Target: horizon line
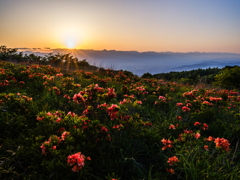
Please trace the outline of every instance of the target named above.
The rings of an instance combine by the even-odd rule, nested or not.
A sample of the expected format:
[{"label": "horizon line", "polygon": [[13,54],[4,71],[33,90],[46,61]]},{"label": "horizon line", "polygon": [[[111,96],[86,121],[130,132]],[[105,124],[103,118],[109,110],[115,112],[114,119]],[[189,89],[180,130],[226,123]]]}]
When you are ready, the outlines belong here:
[{"label": "horizon line", "polygon": [[240,53],[228,52],[216,52],[218,51],[213,52],[197,51],[180,52],[168,51],[145,51],[129,50],[121,50],[109,49],[111,50],[105,49],[100,50],[92,49],[86,49],[70,48],[72,49],[68,48],[47,48],[49,47],[41,48],[31,48],[23,47],[19,47],[14,49],[23,49],[24,51],[24,49],[28,50],[26,49],[33,50],[59,50],[57,49],[62,50],[67,50],[71,51],[76,50],[80,50],[87,51],[85,50],[98,51],[109,51],[126,52],[132,52],[145,53],[149,52],[156,53],[184,53],[182,54],[187,53],[222,53],[222,54],[226,53],[231,54],[235,54],[240,55]]}]

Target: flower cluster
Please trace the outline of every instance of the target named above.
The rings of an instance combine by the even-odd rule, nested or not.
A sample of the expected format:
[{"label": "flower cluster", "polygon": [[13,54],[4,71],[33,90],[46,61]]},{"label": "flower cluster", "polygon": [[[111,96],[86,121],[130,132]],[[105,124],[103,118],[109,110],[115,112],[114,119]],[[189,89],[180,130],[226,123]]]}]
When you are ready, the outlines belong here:
[{"label": "flower cluster", "polygon": [[228,152],[229,152],[229,148],[230,144],[227,139],[221,138],[217,137],[219,138],[215,138],[214,144],[215,143],[217,148],[221,148],[227,151]]},{"label": "flower cluster", "polygon": [[117,113],[119,108],[119,106],[115,104],[112,104],[111,107],[107,108],[107,111],[109,115],[111,118],[111,120],[113,120],[117,117]]},{"label": "flower cluster", "polygon": [[161,141],[163,143],[164,147],[161,149],[164,150],[168,148],[172,148],[173,141],[172,141],[168,139],[163,138]]},{"label": "flower cluster", "polygon": [[79,94],[75,94],[73,97],[73,101],[74,101],[79,104],[82,102],[83,102],[84,104],[85,100],[82,95],[81,93],[77,93]]},{"label": "flower cluster", "polygon": [[[40,147],[42,150],[42,154],[46,155],[46,148],[49,146],[51,146],[54,151],[56,148],[56,145],[59,145],[61,141],[60,137],[59,137],[55,135],[54,135],[50,137],[49,140],[44,142]],[[55,146],[53,146],[54,144]]]},{"label": "flower cluster", "polygon": [[177,103],[176,106],[181,107],[183,106],[183,103]]},{"label": "flower cluster", "polygon": [[[85,158],[85,157],[82,153],[81,155],[81,152],[79,152],[68,156],[67,159],[67,163],[71,166],[73,166],[72,171],[75,172],[79,172],[80,168],[81,170],[83,166],[84,168],[85,162],[84,164]],[[91,160],[90,157],[88,157],[85,159],[90,160]]]},{"label": "flower cluster", "polygon": [[169,163],[169,166],[173,166],[175,163],[179,162],[178,158],[175,156],[172,157],[168,159],[170,160],[166,161]]},{"label": "flower cluster", "polygon": [[108,90],[107,94],[108,98],[115,98],[116,96],[115,91],[114,93],[115,89],[113,88],[109,88],[106,90]]},{"label": "flower cluster", "polygon": [[63,132],[61,136],[61,140],[64,141],[65,140],[68,135],[69,137],[69,132],[65,131],[66,132]]}]

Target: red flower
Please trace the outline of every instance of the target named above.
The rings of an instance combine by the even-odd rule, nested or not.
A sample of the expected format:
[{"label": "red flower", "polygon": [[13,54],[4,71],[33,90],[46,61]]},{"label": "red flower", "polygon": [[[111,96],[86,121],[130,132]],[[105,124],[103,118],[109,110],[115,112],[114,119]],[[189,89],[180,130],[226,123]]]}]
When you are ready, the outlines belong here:
[{"label": "red flower", "polygon": [[202,123],[197,122],[196,123],[195,121],[194,126],[198,126]]},{"label": "red flower", "polygon": [[182,109],[183,112],[187,112],[190,111],[190,108],[186,107],[187,106],[183,106]]},{"label": "red flower", "polygon": [[167,171],[168,172],[172,174],[175,174],[174,170],[172,168],[168,168]]},{"label": "red flower", "polygon": [[181,116],[177,116],[176,119],[178,119],[180,122],[182,120]]},{"label": "red flower", "polygon": [[203,126],[202,130],[203,129],[204,130],[208,129],[208,125],[204,123]]},{"label": "red flower", "polygon": [[183,106],[183,103],[178,103],[175,105],[179,107]]},{"label": "red flower", "polygon": [[84,157],[86,157],[82,154],[80,153],[82,152],[79,152],[72,155],[69,155],[67,161],[67,163],[71,166],[73,166],[72,171],[74,172],[78,172],[83,166],[84,168],[85,163],[84,165],[84,159],[85,161]]},{"label": "red flower", "polygon": [[101,129],[103,134],[103,132],[106,132],[109,130],[107,128],[103,126]]},{"label": "red flower", "polygon": [[65,131],[66,132],[63,132],[61,137],[63,141],[65,140],[68,135],[69,137],[69,132]]}]

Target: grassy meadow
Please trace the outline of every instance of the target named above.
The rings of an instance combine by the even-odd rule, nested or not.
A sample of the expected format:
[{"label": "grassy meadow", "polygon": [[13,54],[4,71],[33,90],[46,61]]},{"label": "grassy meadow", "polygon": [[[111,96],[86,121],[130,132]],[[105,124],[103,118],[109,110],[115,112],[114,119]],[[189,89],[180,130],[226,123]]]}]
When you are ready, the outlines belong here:
[{"label": "grassy meadow", "polygon": [[220,179],[240,179],[240,151],[239,147],[240,129],[240,97],[237,91],[215,88],[208,88],[203,84],[191,85],[178,82],[169,82],[152,78],[144,78],[138,77],[127,71],[114,71],[109,69],[97,68],[93,71],[79,70],[69,71],[49,65],[29,64],[15,64],[5,61],[0,61],[0,179],[71,179],[128,180],[132,179],[139,180],[182,179],[187,180]]}]

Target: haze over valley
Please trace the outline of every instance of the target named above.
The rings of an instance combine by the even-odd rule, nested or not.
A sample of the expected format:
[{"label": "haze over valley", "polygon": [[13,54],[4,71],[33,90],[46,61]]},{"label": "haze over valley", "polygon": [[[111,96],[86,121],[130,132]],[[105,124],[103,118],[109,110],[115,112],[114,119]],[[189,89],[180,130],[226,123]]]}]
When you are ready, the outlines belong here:
[{"label": "haze over valley", "polygon": [[190,52],[186,53],[174,52],[148,52],[128,51],[106,50],[94,50],[72,49],[44,49],[44,50],[36,48],[32,49],[24,48],[18,48],[19,50],[26,54],[34,53],[36,55],[44,56],[49,53],[54,53],[52,54],[61,53],[70,53],[74,57],[76,57],[80,60],[86,59],[90,64],[95,65],[101,67],[119,70],[121,69],[130,71],[139,76],[143,75],[143,74],[148,72],[152,74],[163,73],[173,71],[184,71],[201,68],[203,69],[211,67],[217,67],[221,68],[227,65],[232,66],[236,65],[240,65],[240,54],[232,53],[221,53],[215,52],[211,53],[199,52]]}]

